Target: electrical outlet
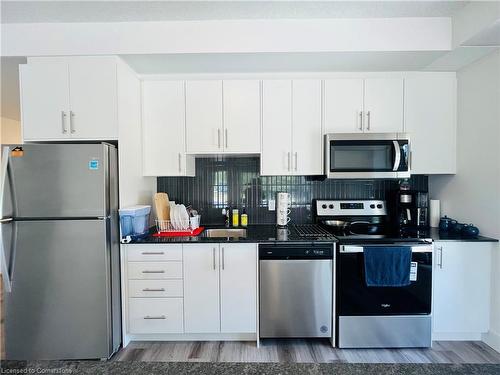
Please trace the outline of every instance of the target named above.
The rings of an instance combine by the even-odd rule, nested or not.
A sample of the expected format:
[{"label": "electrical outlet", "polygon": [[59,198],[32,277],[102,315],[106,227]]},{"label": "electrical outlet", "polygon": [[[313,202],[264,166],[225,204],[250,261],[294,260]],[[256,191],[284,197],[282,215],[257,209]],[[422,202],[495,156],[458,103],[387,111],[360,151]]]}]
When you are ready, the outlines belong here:
[{"label": "electrical outlet", "polygon": [[275,211],[276,209],[276,201],[274,200],[269,200],[268,203],[268,207],[269,211]]}]

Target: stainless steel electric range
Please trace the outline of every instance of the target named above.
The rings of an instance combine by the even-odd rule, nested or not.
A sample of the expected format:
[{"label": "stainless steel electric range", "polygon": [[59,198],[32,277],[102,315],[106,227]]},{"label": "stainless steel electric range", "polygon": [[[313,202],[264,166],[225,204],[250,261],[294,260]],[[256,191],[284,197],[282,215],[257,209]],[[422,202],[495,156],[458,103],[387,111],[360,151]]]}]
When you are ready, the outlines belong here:
[{"label": "stainless steel electric range", "polygon": [[[334,235],[338,240],[336,263],[336,319],[337,345],[342,348],[407,347],[431,347],[432,251],[432,240],[427,237],[425,233],[402,233],[391,230],[385,201],[377,200],[313,200],[313,217],[314,225]],[[406,246],[411,247],[411,262],[410,285],[399,287],[378,287],[368,286],[365,279],[364,249],[369,246],[383,247]]]}]

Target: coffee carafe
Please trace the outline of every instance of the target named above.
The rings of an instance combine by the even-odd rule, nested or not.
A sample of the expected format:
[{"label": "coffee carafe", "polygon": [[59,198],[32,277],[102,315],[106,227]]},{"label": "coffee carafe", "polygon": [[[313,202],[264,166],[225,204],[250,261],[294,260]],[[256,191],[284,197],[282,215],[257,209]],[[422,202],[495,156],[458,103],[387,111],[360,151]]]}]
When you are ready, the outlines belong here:
[{"label": "coffee carafe", "polygon": [[290,210],[291,199],[289,193],[281,192],[277,193],[276,206],[276,218],[278,226],[285,226],[289,223],[290,219],[289,215],[291,211]]}]

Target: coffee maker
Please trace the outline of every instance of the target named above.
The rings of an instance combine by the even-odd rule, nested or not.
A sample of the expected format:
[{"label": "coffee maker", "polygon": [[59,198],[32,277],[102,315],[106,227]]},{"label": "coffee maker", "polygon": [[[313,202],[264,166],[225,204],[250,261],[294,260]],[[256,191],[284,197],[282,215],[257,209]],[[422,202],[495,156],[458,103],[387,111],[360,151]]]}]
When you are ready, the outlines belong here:
[{"label": "coffee maker", "polygon": [[394,194],[393,203],[393,212],[392,216],[396,226],[401,230],[409,229],[410,230],[414,230],[427,229],[429,226],[429,193],[415,190],[409,190],[401,189]]}]

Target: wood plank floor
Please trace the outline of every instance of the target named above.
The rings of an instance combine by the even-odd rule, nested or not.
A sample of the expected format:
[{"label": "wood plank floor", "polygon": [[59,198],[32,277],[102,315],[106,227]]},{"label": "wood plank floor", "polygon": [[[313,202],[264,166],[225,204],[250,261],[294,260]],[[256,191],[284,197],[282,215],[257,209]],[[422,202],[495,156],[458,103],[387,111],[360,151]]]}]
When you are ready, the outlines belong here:
[{"label": "wood plank floor", "polygon": [[263,340],[259,349],[254,342],[132,342],[112,358],[119,361],[201,362],[280,362],[303,363],[333,363],[337,362],[350,363],[492,363],[500,364],[500,354],[482,342],[451,342],[445,341],[435,342],[431,349],[340,349],[332,348],[328,340]]}]

